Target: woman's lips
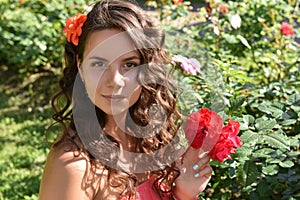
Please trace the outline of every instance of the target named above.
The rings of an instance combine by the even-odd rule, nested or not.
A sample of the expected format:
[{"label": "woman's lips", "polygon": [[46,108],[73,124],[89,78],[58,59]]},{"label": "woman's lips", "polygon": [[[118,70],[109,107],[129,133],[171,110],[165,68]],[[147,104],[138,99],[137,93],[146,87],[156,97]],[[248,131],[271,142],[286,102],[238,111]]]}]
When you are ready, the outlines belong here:
[{"label": "woman's lips", "polygon": [[123,100],[125,97],[121,95],[103,95],[103,97],[109,101],[113,101],[114,102]]}]

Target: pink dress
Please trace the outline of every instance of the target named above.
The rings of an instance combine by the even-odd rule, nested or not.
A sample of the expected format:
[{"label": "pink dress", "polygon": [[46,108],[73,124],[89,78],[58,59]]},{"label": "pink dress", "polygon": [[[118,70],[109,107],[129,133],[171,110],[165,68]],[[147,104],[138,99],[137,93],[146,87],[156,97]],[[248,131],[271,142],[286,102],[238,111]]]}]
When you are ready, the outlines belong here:
[{"label": "pink dress", "polygon": [[[134,200],[166,200],[170,199],[170,194],[163,194],[162,198],[153,187],[153,184],[155,180],[154,178],[151,178],[146,181],[138,185],[136,188],[138,194],[136,199]],[[127,196],[125,196],[120,199],[121,200],[127,200],[130,198]],[[165,186],[163,185],[161,185],[162,189],[168,189],[163,187]]]},{"label": "pink dress", "polygon": [[[137,200],[165,200],[170,199],[170,194],[168,193],[162,195],[164,196],[160,197],[156,190],[153,188],[153,184],[155,180],[155,179],[152,178],[144,182],[139,185],[138,185],[136,189],[139,194],[139,198],[138,196]],[[162,189],[168,190],[167,189],[163,184],[162,186],[161,184]]]},{"label": "pink dress", "polygon": [[[134,200],[170,200],[168,199],[180,200],[169,193],[161,194],[164,196],[159,196],[159,195],[155,189],[153,188],[153,184],[155,180],[154,178],[151,178],[137,186],[136,189],[138,193],[138,197]],[[161,189],[167,191],[167,187],[164,185],[162,183],[160,187],[163,188]],[[130,198],[128,197],[124,197],[119,200],[127,200]],[[195,200],[199,199],[197,198],[199,197],[195,197]]]}]

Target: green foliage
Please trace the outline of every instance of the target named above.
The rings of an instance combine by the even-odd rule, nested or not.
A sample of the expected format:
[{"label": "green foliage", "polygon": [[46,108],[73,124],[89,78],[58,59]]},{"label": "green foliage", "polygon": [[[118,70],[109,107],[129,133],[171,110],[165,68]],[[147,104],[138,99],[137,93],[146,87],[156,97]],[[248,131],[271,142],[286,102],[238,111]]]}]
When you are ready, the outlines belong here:
[{"label": "green foliage", "polygon": [[[219,112],[225,120],[232,119],[238,120],[241,125],[240,136],[244,145],[232,156],[233,160],[228,160],[223,163],[212,162],[215,173],[211,182],[211,187],[199,198],[212,199],[297,199],[300,195],[300,169],[299,165],[300,123],[300,73],[300,45],[295,39],[300,37],[299,26],[299,4],[295,1],[251,1],[245,0],[236,2],[230,1],[226,4],[220,1],[210,1],[210,9],[201,8],[195,13],[182,16],[178,14],[175,18],[182,23],[174,25],[165,21],[170,16],[163,16],[162,23],[167,26],[166,30],[169,38],[166,45],[173,55],[179,54],[198,59],[201,64],[201,73],[195,76],[190,75],[178,68],[175,74],[176,80],[183,88],[179,106],[185,115],[202,107],[208,107]],[[294,36],[286,36],[281,33],[280,28],[281,21],[285,21],[293,26]],[[189,5],[187,2],[181,6]],[[187,15],[190,19],[185,19]]]},{"label": "green foliage", "polygon": [[18,75],[20,79],[26,78],[33,73],[44,72],[55,73],[56,69],[61,67],[62,63],[63,45],[65,38],[61,32],[66,19],[73,14],[83,10],[83,6],[87,2],[83,0],[79,1],[54,0],[49,2],[41,0],[25,0],[21,1],[13,0],[8,0],[1,3],[0,9],[1,13],[0,22],[0,28],[1,32],[0,39],[0,57],[1,63],[6,65]]},{"label": "green foliage", "polygon": [[[55,76],[62,67],[62,61],[63,45],[66,39],[61,32],[66,19],[75,13],[83,11],[83,6],[86,5],[86,1],[56,0],[51,1],[37,0],[1,0],[0,7],[0,71],[1,75],[0,86],[0,161],[0,200],[38,199],[39,186],[44,165],[49,146],[46,141],[45,129],[51,124],[51,116],[49,110],[49,98],[53,93],[57,83],[57,79]],[[55,136],[58,132],[54,127],[49,134]]]},{"label": "green foliage", "polygon": [[[33,112],[29,112],[25,109],[20,107],[17,109],[14,105],[26,104],[26,101],[24,102],[18,98],[13,97],[1,92],[0,95],[1,102],[0,115],[0,140],[1,144],[0,149],[0,200],[38,199],[39,183],[40,185],[41,176],[49,147],[46,141],[45,134],[45,129],[51,122],[49,117],[49,113],[44,110]],[[5,104],[9,101],[9,105]],[[1,87],[4,85],[1,82]]]}]

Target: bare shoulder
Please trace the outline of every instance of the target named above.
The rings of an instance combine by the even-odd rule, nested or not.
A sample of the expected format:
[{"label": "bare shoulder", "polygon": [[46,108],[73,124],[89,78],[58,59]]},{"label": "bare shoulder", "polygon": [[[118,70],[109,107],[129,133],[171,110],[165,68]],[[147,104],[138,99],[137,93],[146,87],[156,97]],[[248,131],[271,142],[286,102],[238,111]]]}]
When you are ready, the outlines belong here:
[{"label": "bare shoulder", "polygon": [[50,167],[54,166],[60,168],[64,170],[67,170],[67,174],[71,173],[80,173],[85,171],[88,165],[88,161],[87,157],[82,154],[78,154],[76,157],[73,150],[67,150],[66,148],[62,147],[55,147],[57,148],[52,148],[48,156],[46,164],[46,168],[49,164]]},{"label": "bare shoulder", "polygon": [[47,159],[40,187],[39,199],[42,200],[54,199],[58,200],[62,199],[66,200],[73,199],[71,200],[82,199],[93,199],[93,198],[97,192],[96,189],[97,187],[96,182],[91,185],[87,185],[85,182],[87,171],[89,167],[89,162],[87,157],[82,154],[77,155],[79,156],[74,156],[74,151],[68,151],[63,147],[57,147],[52,149],[51,150]]}]

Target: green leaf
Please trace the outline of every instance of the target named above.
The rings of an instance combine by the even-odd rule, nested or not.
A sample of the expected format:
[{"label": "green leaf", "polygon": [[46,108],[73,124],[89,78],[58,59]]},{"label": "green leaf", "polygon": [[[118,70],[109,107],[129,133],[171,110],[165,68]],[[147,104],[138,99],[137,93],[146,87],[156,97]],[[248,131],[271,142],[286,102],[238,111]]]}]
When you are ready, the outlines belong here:
[{"label": "green leaf", "polygon": [[291,151],[293,152],[289,152],[286,154],[290,157],[292,157],[300,155],[300,152],[298,151]]},{"label": "green leaf", "polygon": [[294,94],[290,96],[289,97],[286,102],[288,105],[298,105],[299,107],[300,103],[300,94],[295,94],[297,93]]},{"label": "green leaf", "polygon": [[296,106],[292,105],[291,107],[292,111],[293,109],[294,111],[299,113],[300,111],[300,106]]},{"label": "green leaf", "polygon": [[246,124],[250,124],[254,123],[255,119],[252,115],[243,115],[243,120]]},{"label": "green leaf", "polygon": [[262,148],[257,150],[254,152],[256,153],[262,154],[269,155],[275,152],[275,150],[271,148]]},{"label": "green leaf", "polygon": [[265,102],[263,103],[258,105],[258,109],[263,112],[269,114],[271,114],[271,111],[268,109],[270,109],[270,105],[269,105]]},{"label": "green leaf", "polygon": [[277,164],[281,162],[282,161],[278,158],[276,158],[272,157],[272,158],[266,160],[267,163],[272,164]]},{"label": "green leaf", "polygon": [[275,111],[272,113],[272,115],[273,117],[277,119],[282,117],[283,111],[279,110]]},{"label": "green leaf", "polygon": [[277,122],[275,121],[277,120],[271,119],[263,118],[260,118],[256,119],[256,122],[255,127],[256,127],[258,131],[266,130],[270,130],[273,129]]},{"label": "green leaf", "polygon": [[214,183],[212,187],[212,188],[216,189],[214,188],[217,188],[218,184],[219,186],[220,181],[218,181]]},{"label": "green leaf", "polygon": [[244,168],[245,172],[247,175],[246,181],[246,185],[249,185],[256,181],[257,177],[259,176],[258,169],[255,163],[249,161],[245,163]]},{"label": "green leaf", "polygon": [[272,106],[270,106],[269,109],[271,112],[273,117],[274,116],[276,118],[281,117],[281,116],[283,112],[283,110],[277,108]]},{"label": "green leaf", "polygon": [[238,96],[238,97],[230,99],[230,106],[231,110],[235,110],[240,107],[241,107],[244,102],[245,102],[246,98],[242,96]]},{"label": "green leaf", "polygon": [[248,124],[245,123],[240,121],[240,130],[249,130]]},{"label": "green leaf", "polygon": [[279,170],[277,165],[269,165],[267,166],[262,168],[262,172],[266,175],[273,175],[277,174]]},{"label": "green leaf", "polygon": [[279,162],[279,165],[284,168],[292,168],[290,167],[294,166],[294,162],[293,162],[289,160],[283,162]]},{"label": "green leaf", "polygon": [[249,200],[256,200],[260,198],[259,194],[255,191],[252,191],[250,194]]},{"label": "green leaf", "polygon": [[252,157],[259,158],[269,158],[270,156],[270,155],[259,152],[254,152],[253,154],[252,152]]},{"label": "green leaf", "polygon": [[265,141],[268,145],[272,147],[277,148],[289,149],[290,141],[289,143],[289,138],[281,134],[277,133],[269,133],[271,134],[266,134],[262,135]]},{"label": "green leaf", "polygon": [[230,34],[224,33],[222,36],[228,43],[235,44],[239,42],[237,41],[235,36],[234,35],[230,35]]},{"label": "green leaf", "polygon": [[243,165],[244,167],[245,163],[242,163],[237,169],[236,174],[237,172],[237,180],[240,184],[245,185],[246,183],[247,175],[245,171]]},{"label": "green leaf", "polygon": [[271,106],[270,102],[265,102],[261,104],[258,107],[259,110],[263,112],[268,114],[272,114],[273,117],[277,118],[281,117],[281,116],[283,112],[283,105],[278,103],[273,103]]},{"label": "green leaf", "polygon": [[284,110],[285,109],[285,105],[283,103],[277,102],[273,102],[272,105],[272,107],[274,107],[280,110]]},{"label": "green leaf", "polygon": [[246,144],[255,144],[257,141],[259,137],[260,136],[256,133],[250,130],[249,130],[247,131],[246,131],[242,134],[240,138],[242,139],[243,145]]},{"label": "green leaf", "polygon": [[246,75],[248,74],[245,74],[238,70],[233,70],[232,68],[229,72],[229,74],[230,76],[235,78],[237,81],[242,82],[250,82],[253,80]]},{"label": "green leaf", "polygon": [[241,35],[237,35],[237,37],[242,43],[244,45],[249,49],[251,49],[251,47],[247,40],[242,36]]},{"label": "green leaf", "polygon": [[245,186],[247,186],[251,184],[256,181],[259,176],[258,169],[255,163],[254,163],[250,161],[246,161],[243,165],[240,165],[237,169],[237,180],[242,184]]},{"label": "green leaf", "polygon": [[242,147],[238,148],[237,149],[235,154],[234,155],[239,158],[239,160],[243,159],[244,160],[249,159],[248,156],[251,155],[253,149],[248,146],[244,145]]},{"label": "green leaf", "polygon": [[266,195],[266,191],[270,190],[269,184],[265,181],[261,181],[261,183],[260,181],[257,187],[258,193],[259,191],[260,196],[265,196]]},{"label": "green leaf", "polygon": [[282,120],[281,125],[285,125],[285,126],[294,124],[298,121],[295,119],[287,119],[283,121]]}]

